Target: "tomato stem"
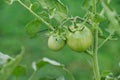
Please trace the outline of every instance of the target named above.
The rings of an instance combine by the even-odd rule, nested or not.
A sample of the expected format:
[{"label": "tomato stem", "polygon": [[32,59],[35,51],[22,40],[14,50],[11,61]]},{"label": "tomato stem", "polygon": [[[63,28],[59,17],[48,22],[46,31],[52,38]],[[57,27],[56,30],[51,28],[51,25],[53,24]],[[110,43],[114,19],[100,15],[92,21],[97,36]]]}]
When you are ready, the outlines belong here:
[{"label": "tomato stem", "polygon": [[35,74],[36,76],[37,71],[34,71],[28,80],[34,80]]},{"label": "tomato stem", "polygon": [[26,6],[21,0],[17,0],[20,4],[33,14],[37,19],[41,21],[45,24],[52,30],[54,31],[55,30],[53,26],[47,22],[42,18],[33,11],[32,11],[30,7]]},{"label": "tomato stem", "polygon": [[[98,23],[93,22],[92,26],[93,25],[94,28],[95,26],[94,31],[94,36],[93,49],[93,55],[92,59],[93,63],[93,69],[95,80],[100,80],[100,75],[98,63],[98,54],[97,56],[98,52],[98,30],[97,26],[98,28]],[[95,16],[96,14],[96,0],[92,0],[93,6],[93,12]]]},{"label": "tomato stem", "polygon": [[91,51],[87,50],[84,52],[86,53],[92,57],[93,57],[93,53]]},{"label": "tomato stem", "polygon": [[101,48],[107,41],[111,39],[113,34],[114,34],[114,30],[113,32],[111,32],[105,40],[100,44],[98,48]]},{"label": "tomato stem", "polygon": [[74,76],[72,74],[69,70],[64,67],[63,68],[63,69],[66,73],[67,71],[67,75],[68,73],[71,77],[71,80],[75,80]]},{"label": "tomato stem", "polygon": [[82,18],[78,16],[70,18],[67,18],[58,26],[61,27],[66,23],[69,21],[73,21],[74,19],[75,18],[76,18],[76,22],[78,19],[79,21],[84,22],[84,25],[86,23],[92,25],[90,21],[86,19]]},{"label": "tomato stem", "polygon": [[[93,70],[95,78],[95,80],[100,80],[100,75],[98,63],[98,55],[97,57],[98,51],[98,30],[99,29],[95,28],[94,33],[94,43],[93,47],[94,45],[93,50],[93,58],[92,56],[93,64]],[[98,26],[94,25],[95,26],[97,27]]]}]

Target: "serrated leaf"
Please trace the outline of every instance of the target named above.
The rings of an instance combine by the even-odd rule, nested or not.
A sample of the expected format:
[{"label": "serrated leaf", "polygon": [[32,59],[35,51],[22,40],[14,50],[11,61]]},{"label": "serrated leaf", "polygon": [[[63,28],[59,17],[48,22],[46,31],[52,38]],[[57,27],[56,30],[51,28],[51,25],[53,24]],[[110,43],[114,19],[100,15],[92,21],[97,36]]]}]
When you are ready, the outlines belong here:
[{"label": "serrated leaf", "polygon": [[5,64],[3,68],[1,69],[0,74],[0,80],[7,80],[15,68],[20,62],[22,59],[24,53],[24,49],[23,47],[19,55],[16,56],[15,59],[10,61],[9,63]]},{"label": "serrated leaf", "polygon": [[37,36],[37,32],[41,31],[40,30],[40,27],[41,21],[40,21],[36,19],[37,20],[34,20],[27,24],[25,30],[26,28],[26,33],[32,38]]},{"label": "serrated leaf", "polygon": [[22,65],[18,65],[20,66],[16,66],[15,69],[14,69],[12,74],[17,77],[21,76],[25,76],[26,74],[26,67]]},{"label": "serrated leaf", "polygon": [[53,18],[54,18],[59,22],[60,22],[66,18],[67,16],[67,10],[66,6],[62,5],[64,4],[59,1],[61,0],[38,0],[38,1],[41,5],[43,8],[48,10],[50,14],[51,17],[51,14]]}]

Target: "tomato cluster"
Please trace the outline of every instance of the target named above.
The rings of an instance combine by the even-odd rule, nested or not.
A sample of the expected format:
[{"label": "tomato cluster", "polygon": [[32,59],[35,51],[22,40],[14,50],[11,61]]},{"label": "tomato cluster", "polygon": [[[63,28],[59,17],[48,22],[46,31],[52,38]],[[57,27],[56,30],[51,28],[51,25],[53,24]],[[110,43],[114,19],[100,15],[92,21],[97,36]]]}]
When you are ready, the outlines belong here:
[{"label": "tomato cluster", "polygon": [[55,51],[59,51],[60,50],[64,47],[66,41],[67,43],[67,44],[73,51],[80,52],[86,51],[91,45],[92,43],[92,34],[89,28],[88,29],[85,25],[78,23],[75,25],[77,26],[73,25],[69,26],[66,32],[65,31],[66,35],[66,40],[62,40],[64,39],[59,36],[61,35],[53,35],[49,36],[48,42],[48,46],[51,50]]}]

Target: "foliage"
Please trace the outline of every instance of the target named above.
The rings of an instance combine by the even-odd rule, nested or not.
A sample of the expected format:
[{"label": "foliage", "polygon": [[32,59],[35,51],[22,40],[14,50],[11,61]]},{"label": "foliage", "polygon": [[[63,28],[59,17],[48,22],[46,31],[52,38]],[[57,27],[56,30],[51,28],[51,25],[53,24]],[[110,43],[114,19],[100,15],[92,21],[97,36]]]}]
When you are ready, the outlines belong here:
[{"label": "foliage", "polygon": [[[119,38],[120,34],[120,27],[119,29],[120,23],[120,19],[118,14],[110,5],[109,7],[110,1],[111,0],[102,1],[104,0],[88,0],[84,1],[82,7],[86,13],[85,13],[83,17],[81,16],[79,16],[71,17],[71,13],[69,17],[68,12],[69,10],[61,1],[57,0],[38,0],[33,1],[25,0],[26,1],[18,0],[7,0],[6,2],[10,4],[13,4],[13,2],[17,2],[20,4],[30,12],[36,18],[31,21],[31,22],[27,24],[25,29],[26,29],[27,34],[32,38],[34,38],[40,33],[41,35],[41,32],[46,31],[47,31],[48,35],[46,36],[51,36],[49,35],[54,34],[61,37],[60,38],[60,39],[65,41],[66,43],[68,40],[68,38],[66,38],[66,34],[69,30],[71,33],[75,33],[75,31],[82,31],[85,29],[83,28],[81,29],[85,24],[91,32],[92,30],[93,40],[93,44],[92,44],[83,51],[82,52],[86,53],[91,56],[89,57],[92,59],[91,62],[93,64],[93,68],[94,76],[95,80],[100,80],[100,78],[103,80],[117,80],[119,79],[119,75],[115,76],[109,72],[105,72],[102,74],[100,74],[99,69],[97,56],[98,52],[98,48],[99,50],[104,44],[110,40],[116,40],[116,38]],[[33,62],[32,66],[33,70],[33,72],[31,76],[30,75],[29,80],[54,80],[75,80],[73,76],[68,69],[64,68],[66,67],[60,63],[55,61],[48,58],[43,58],[38,62]],[[23,49],[20,55],[19,55],[14,59],[8,56],[1,54],[2,55],[6,57],[4,58],[0,58],[3,60],[0,62],[2,66],[1,67],[0,79],[5,80],[11,78],[10,74],[11,75],[13,75],[17,78],[19,77],[27,74],[26,67],[23,65],[19,65],[17,64],[21,61],[23,54]],[[62,70],[62,74],[61,72],[57,75],[58,74],[53,74],[53,76],[45,75],[47,76],[41,77],[37,77],[35,76],[39,73],[40,69],[44,68],[47,65],[49,65],[54,67],[58,72]],[[87,43],[87,40],[83,40],[86,36],[85,32],[84,35],[82,39],[80,40],[75,40],[77,41],[81,41],[81,43]],[[108,24],[105,27],[105,29],[100,26],[103,22],[104,23],[103,21],[107,22],[108,20]],[[100,7],[100,11],[97,11],[97,8]],[[103,40],[99,42],[98,39],[103,39]],[[82,24],[78,26],[77,23],[81,23]],[[45,27],[45,29],[43,30],[40,28]],[[10,59],[12,59],[8,62],[6,61]],[[57,42],[57,38],[53,40],[56,40]],[[73,25],[73,27],[70,26]],[[7,71],[8,73],[5,72]]]}]

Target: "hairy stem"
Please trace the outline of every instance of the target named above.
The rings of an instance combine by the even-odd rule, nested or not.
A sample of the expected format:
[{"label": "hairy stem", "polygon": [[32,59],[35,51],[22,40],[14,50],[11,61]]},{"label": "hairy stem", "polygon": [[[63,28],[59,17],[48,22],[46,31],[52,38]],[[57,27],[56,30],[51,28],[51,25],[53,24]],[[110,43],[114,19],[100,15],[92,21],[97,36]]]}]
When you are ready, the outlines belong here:
[{"label": "hairy stem", "polygon": [[[98,55],[97,57],[98,51],[98,24],[97,23],[93,23],[93,27],[95,27],[94,30],[94,36],[93,49],[93,58],[92,56],[93,64],[93,69],[95,80],[100,80],[100,75],[98,63]],[[92,0],[93,6],[93,13],[96,14],[96,0]]]},{"label": "hairy stem", "polygon": [[[93,54],[92,61],[93,59],[93,69],[95,80],[100,80],[100,75],[98,63],[98,55],[97,57],[98,51],[98,30],[97,27],[94,31],[94,41]],[[94,25],[94,26],[98,27],[95,25]]]},{"label": "hairy stem", "polygon": [[21,0],[16,0],[24,7],[31,13],[38,19],[48,26],[51,30],[54,30],[53,26],[47,22],[42,18],[33,11],[30,9],[32,8],[30,8],[24,4]]}]

